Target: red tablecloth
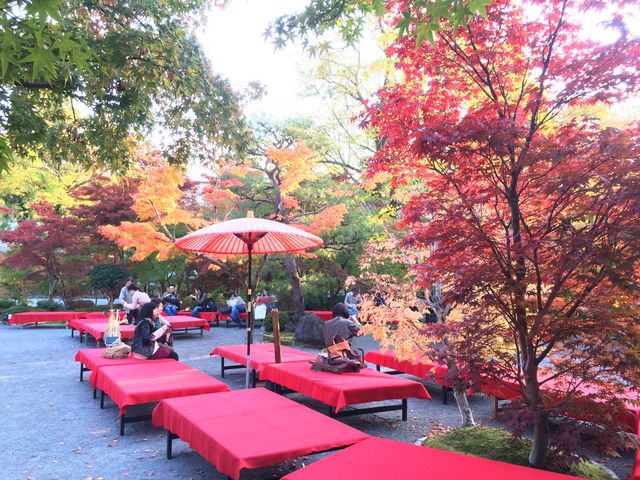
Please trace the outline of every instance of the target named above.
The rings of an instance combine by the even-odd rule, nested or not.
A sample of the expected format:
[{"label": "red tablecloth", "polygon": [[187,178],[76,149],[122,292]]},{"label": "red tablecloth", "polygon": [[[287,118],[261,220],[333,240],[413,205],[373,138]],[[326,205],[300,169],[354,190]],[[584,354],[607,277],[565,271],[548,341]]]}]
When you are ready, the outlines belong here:
[{"label": "red tablecloth", "polygon": [[328,405],[335,407],[336,412],[348,405],[414,397],[426,399],[431,399],[423,385],[415,381],[379,372],[369,368],[362,369],[359,373],[338,374],[312,371],[308,362],[292,362],[290,363],[265,365],[262,371],[261,378],[275,383],[318,400]]},{"label": "red tablecloth", "polygon": [[[155,427],[161,426],[176,434],[207,460],[215,465],[218,471],[235,479],[239,479],[241,469],[263,467],[315,452],[346,446],[367,439],[368,435],[297,403],[262,388],[246,390],[240,390],[223,393],[169,399],[161,401],[153,412],[153,423]],[[333,475],[325,478],[344,478]]]},{"label": "red tablecloth", "polygon": [[209,321],[205,318],[200,318],[181,315],[174,316],[163,316],[171,325],[174,330],[189,328],[202,328],[209,331],[210,330]]},{"label": "red tablecloth", "polygon": [[[132,356],[122,359],[110,359],[102,357],[102,353],[107,349],[103,348],[92,348],[80,350],[76,353],[75,358],[76,361],[81,363],[84,367],[92,372],[89,381],[92,387],[96,388],[96,379],[98,375],[99,368],[107,366],[119,366],[146,363],[150,362],[150,360],[142,359],[138,359]],[[176,361],[169,359],[165,359],[161,360],[154,360],[154,362],[161,362]]]},{"label": "red tablecloth", "polygon": [[[266,364],[275,363],[274,343],[260,343],[251,345],[251,369],[261,372]],[[209,355],[218,355],[239,364],[246,366],[246,345],[230,345],[215,347]],[[315,359],[316,355],[293,348],[285,346],[281,346],[281,355],[282,363],[289,362],[308,362]]]},{"label": "red tablecloth", "polygon": [[282,480],[312,480],[337,478],[355,480],[387,480],[391,479],[454,480],[577,480],[574,476],[563,475],[441,450],[433,449],[380,438],[372,437],[346,449],[326,457],[304,468],[285,476]]},{"label": "red tablecloth", "polygon": [[[216,312],[199,312],[200,318],[205,320],[209,322],[217,321],[217,317],[218,313]],[[190,317],[190,311],[178,311],[176,316],[187,316],[191,318],[198,318],[196,317]],[[171,319],[176,317],[172,316],[162,315],[169,320],[171,323]]]},{"label": "red tablecloth", "polygon": [[99,324],[103,323],[106,325],[108,319],[104,318],[100,318],[94,317],[96,318],[90,318],[74,319],[67,321],[67,326],[76,330],[80,332],[85,332],[86,325],[91,324]]},{"label": "red tablecloth", "polygon": [[[106,322],[108,320],[109,314],[105,315],[101,312],[88,312],[84,314],[82,318],[89,319],[102,319]],[[124,317],[125,313],[123,310],[118,310],[118,315],[120,319]]]},{"label": "red tablecloth", "polygon": [[74,319],[83,318],[86,312],[76,312],[63,311],[59,312],[26,312],[13,314],[9,320],[8,323],[12,325],[19,324],[42,323],[46,323],[65,322]]},{"label": "red tablecloth", "polygon": [[[82,328],[85,333],[90,335],[98,342],[102,340],[107,326],[107,320],[95,322],[91,321],[84,324]],[[132,339],[134,334],[135,329],[135,325],[131,324],[121,324],[119,327],[121,338],[125,340],[128,339]]]},{"label": "red tablecloth", "polygon": [[180,362],[148,360],[138,365],[106,366],[98,369],[95,386],[106,394],[118,405],[121,415],[125,413],[127,405],[132,405],[153,402],[168,398],[226,391],[230,390],[227,385],[199,371]]},{"label": "red tablecloth", "polygon": [[446,380],[448,370],[446,366],[440,365],[424,358],[421,353],[416,353],[415,359],[409,360],[401,360],[396,357],[394,350],[388,350],[384,352],[380,351],[370,351],[365,354],[365,360],[374,364],[386,367],[401,372],[434,381],[441,385],[450,386]]},{"label": "red tablecloth", "polygon": [[334,317],[331,311],[305,311],[305,314],[314,314],[321,318],[321,319],[325,321],[330,320]]}]

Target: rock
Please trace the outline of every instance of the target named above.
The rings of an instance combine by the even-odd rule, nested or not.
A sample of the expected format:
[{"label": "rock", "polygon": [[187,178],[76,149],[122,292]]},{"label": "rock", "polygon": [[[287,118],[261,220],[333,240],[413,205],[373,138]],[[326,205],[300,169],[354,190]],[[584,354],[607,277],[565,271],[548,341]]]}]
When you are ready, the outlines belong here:
[{"label": "rock", "polygon": [[324,345],[324,339],[323,335],[324,321],[314,314],[306,314],[300,318],[297,324],[294,337],[297,342],[300,342],[315,345]]}]

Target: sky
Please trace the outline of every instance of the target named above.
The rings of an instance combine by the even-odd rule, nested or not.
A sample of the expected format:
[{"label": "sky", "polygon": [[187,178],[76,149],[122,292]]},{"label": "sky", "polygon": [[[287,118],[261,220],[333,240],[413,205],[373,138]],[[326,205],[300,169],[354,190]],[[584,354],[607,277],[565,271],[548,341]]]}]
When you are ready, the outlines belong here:
[{"label": "sky", "polygon": [[282,119],[297,114],[313,113],[317,106],[314,102],[297,97],[302,82],[297,69],[310,61],[298,45],[289,45],[286,49],[277,51],[268,39],[264,39],[264,32],[271,21],[281,15],[300,11],[307,4],[309,0],[233,0],[223,9],[214,8],[209,15],[207,25],[197,34],[212,65],[214,72],[219,73],[228,79],[236,90],[244,89],[251,80],[258,81],[266,87],[268,93],[261,101],[250,104],[247,109],[248,115],[265,116]]}]

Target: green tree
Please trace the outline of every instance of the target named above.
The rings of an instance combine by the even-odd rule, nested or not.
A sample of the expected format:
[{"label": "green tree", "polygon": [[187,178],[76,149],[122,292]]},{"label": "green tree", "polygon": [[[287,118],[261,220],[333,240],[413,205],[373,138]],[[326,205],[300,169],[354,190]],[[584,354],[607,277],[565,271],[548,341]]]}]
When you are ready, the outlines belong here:
[{"label": "green tree", "polygon": [[486,15],[486,7],[492,0],[410,0],[402,2],[390,2],[383,0],[313,0],[300,12],[281,16],[268,27],[266,34],[273,38],[276,47],[282,47],[287,42],[298,39],[307,50],[313,53],[326,51],[329,47],[328,42],[316,38],[330,31],[337,31],[340,37],[349,44],[356,43],[371,18],[381,18],[390,13],[400,13],[402,18],[393,25],[399,36],[403,36],[408,32],[414,33],[418,44],[425,40],[433,41],[434,35],[445,26],[455,29],[464,24],[476,14]]},{"label": "green tree", "polygon": [[28,157],[39,156],[54,165],[67,160],[86,165],[100,164],[121,170],[130,162],[136,137],[157,127],[172,132],[164,137],[164,155],[176,163],[190,159],[209,159],[212,154],[227,153],[244,146],[244,125],[237,98],[224,78],[214,74],[193,32],[210,3],[205,0],[175,1],[144,0],[133,2],[102,1],[96,2],[49,0],[11,0],[0,4],[0,148],[0,171],[7,168],[17,155]]},{"label": "green tree", "polygon": [[113,301],[116,297],[121,286],[130,275],[126,268],[118,264],[98,264],[91,269],[90,276],[90,281],[91,287],[101,292],[108,298],[110,309],[113,305]]}]

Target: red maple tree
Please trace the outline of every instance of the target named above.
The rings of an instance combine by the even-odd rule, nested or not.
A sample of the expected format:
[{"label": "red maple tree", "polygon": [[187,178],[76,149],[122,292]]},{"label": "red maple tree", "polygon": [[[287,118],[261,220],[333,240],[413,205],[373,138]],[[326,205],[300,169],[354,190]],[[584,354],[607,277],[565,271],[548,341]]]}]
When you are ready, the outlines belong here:
[{"label": "red maple tree", "polygon": [[2,264],[17,268],[34,268],[36,276],[42,275],[48,282],[48,298],[52,299],[59,285],[63,293],[70,278],[85,275],[89,269],[83,268],[82,262],[78,262],[73,258],[78,246],[74,218],[61,215],[51,204],[43,201],[31,205],[37,217],[35,220],[24,220],[19,223],[16,229],[0,232],[0,240],[19,248],[10,252],[8,256],[2,260]]},{"label": "red maple tree", "polygon": [[[366,122],[385,142],[369,163],[369,172],[391,172],[395,183],[421,184],[422,192],[413,196],[404,208],[400,224],[408,229],[406,244],[431,249],[429,259],[415,268],[419,284],[443,283],[455,304],[464,305],[462,321],[449,323],[442,335],[468,342],[457,362],[513,382],[523,398],[512,418],[520,431],[524,425],[533,425],[533,446],[529,459],[532,466],[545,467],[551,446],[575,447],[577,426],[597,432],[594,443],[610,447],[615,440],[616,423],[628,385],[638,385],[638,280],[640,252],[640,132],[637,124],[618,130],[580,112],[590,105],[618,102],[638,93],[640,40],[626,27],[626,9],[637,11],[638,2],[562,0],[512,2],[497,0],[488,8],[488,19],[478,18],[456,32],[440,31],[433,44],[424,42],[417,47],[415,35],[402,38],[389,48],[404,81],[378,91],[376,102],[368,105]],[[600,28],[610,34],[608,41],[596,41],[581,23],[596,14],[601,20]],[[565,423],[551,436],[548,419],[561,416],[577,417],[588,422]],[[482,365],[478,365],[478,348],[482,348]],[[546,393],[553,382],[554,395]]]}]

